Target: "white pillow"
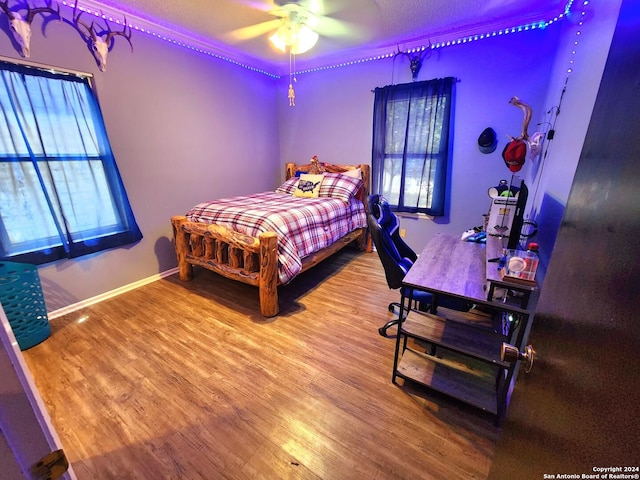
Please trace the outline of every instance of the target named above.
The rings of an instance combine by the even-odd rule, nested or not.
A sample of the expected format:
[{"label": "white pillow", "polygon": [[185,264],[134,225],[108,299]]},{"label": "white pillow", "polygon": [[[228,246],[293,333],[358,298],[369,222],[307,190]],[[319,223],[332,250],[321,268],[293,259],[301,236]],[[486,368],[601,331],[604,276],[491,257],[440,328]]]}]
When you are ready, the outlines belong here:
[{"label": "white pillow", "polygon": [[361,168],[357,168],[355,169],[348,170],[346,171],[340,173],[354,178],[361,179],[362,177]]}]

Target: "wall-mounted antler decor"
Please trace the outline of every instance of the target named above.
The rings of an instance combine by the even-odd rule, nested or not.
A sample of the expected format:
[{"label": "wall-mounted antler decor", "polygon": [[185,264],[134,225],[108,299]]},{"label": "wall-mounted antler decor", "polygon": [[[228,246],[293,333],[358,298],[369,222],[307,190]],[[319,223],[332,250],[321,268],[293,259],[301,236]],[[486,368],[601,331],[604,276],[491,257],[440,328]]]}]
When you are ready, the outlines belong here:
[{"label": "wall-mounted antler decor", "polygon": [[429,42],[429,47],[423,47],[421,50],[415,51],[411,53],[398,50],[393,57],[400,55],[404,55],[408,58],[410,62],[409,66],[412,74],[412,80],[416,81],[424,59],[428,58],[432,54],[431,42]]},{"label": "wall-mounted antler decor", "polygon": [[[56,2],[57,10],[51,7],[51,0],[48,1],[46,6],[32,8],[25,0],[24,5],[20,4],[14,7],[13,11],[8,4],[9,0],[0,1],[0,8],[8,17],[9,25],[14,38],[20,47],[20,53],[24,58],[29,58],[30,54],[31,24],[36,14],[42,14],[49,13],[55,15],[61,20],[60,11],[60,6]],[[17,11],[24,8],[27,10],[25,16],[22,15]]]},{"label": "wall-mounted antler decor", "polygon": [[515,106],[523,111],[524,116],[521,134],[517,137],[509,136],[510,140],[505,147],[502,153],[503,159],[506,165],[512,173],[519,172],[522,168],[526,161],[527,155],[532,161],[539,155],[542,147],[543,133],[537,132],[530,137],[528,133],[528,128],[532,115],[532,109],[528,104],[522,101],[517,96],[513,96],[508,103]]},{"label": "wall-mounted antler decor", "polygon": [[[533,161],[541,152],[542,146],[542,142],[544,138],[544,134],[541,132],[536,132],[530,136],[528,133],[528,128],[532,115],[532,109],[528,104],[522,101],[516,95],[509,100],[509,104],[521,109],[524,115],[523,123],[521,135],[514,140],[523,140],[529,144],[529,158]],[[510,137],[513,141],[515,137]]]},{"label": "wall-mounted antler decor", "polygon": [[90,25],[80,20],[84,11],[78,12],[77,2],[74,7],[72,23],[85,41],[93,54],[98,64],[99,68],[102,72],[106,71],[107,61],[107,54],[113,48],[115,41],[114,36],[123,36],[128,42],[133,53],[133,46],[131,42],[131,28],[127,26],[126,17],[124,18],[122,31],[112,31],[109,22],[105,19],[106,29],[97,31],[93,20]]}]

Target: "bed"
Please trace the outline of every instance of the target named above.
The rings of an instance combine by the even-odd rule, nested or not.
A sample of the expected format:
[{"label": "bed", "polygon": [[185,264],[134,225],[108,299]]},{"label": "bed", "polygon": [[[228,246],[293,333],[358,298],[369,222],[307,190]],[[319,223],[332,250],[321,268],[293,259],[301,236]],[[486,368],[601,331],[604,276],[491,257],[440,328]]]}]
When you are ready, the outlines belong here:
[{"label": "bed", "polygon": [[[275,191],[204,202],[195,206],[184,215],[171,217],[180,280],[189,282],[193,277],[193,266],[203,267],[227,278],[258,287],[261,316],[275,317],[279,312],[278,288],[348,245],[364,250],[371,249],[366,223],[366,199],[369,192],[370,170],[369,165],[346,165],[320,164],[316,163],[301,165],[286,163],[285,182]],[[321,217],[324,226],[319,227],[318,233],[298,236],[286,230],[287,217],[294,217],[295,230],[305,230],[307,224],[316,223]],[[318,167],[324,171],[321,178],[316,177]]]}]

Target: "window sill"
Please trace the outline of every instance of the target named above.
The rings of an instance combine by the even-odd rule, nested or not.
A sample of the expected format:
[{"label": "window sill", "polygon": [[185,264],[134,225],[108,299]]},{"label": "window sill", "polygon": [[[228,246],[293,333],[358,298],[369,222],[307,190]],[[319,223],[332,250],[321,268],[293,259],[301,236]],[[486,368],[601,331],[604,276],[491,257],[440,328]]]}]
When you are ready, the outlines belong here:
[{"label": "window sill", "polygon": [[419,220],[432,220],[436,217],[422,213],[416,213],[398,212],[394,212],[398,217],[403,218],[409,218]]}]

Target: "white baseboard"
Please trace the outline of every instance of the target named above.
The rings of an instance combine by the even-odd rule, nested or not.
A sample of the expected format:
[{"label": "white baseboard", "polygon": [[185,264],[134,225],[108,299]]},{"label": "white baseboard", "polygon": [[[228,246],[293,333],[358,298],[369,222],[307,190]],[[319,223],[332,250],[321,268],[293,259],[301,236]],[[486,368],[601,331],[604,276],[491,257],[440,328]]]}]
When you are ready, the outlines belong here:
[{"label": "white baseboard", "polygon": [[47,315],[50,320],[73,312],[85,307],[92,305],[135,289],[179,272],[177,267],[171,269],[135,282],[87,299],[77,303],[49,312]]}]

